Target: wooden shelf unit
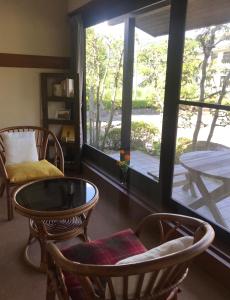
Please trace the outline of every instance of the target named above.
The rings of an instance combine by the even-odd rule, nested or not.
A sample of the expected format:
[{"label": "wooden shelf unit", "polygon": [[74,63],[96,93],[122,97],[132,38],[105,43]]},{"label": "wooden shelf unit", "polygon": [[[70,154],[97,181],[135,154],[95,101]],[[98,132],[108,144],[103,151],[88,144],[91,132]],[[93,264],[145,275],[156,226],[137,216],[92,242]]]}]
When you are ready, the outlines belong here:
[{"label": "wooden shelf unit", "polygon": [[[42,121],[43,127],[47,128],[53,131],[57,136],[62,147],[64,155],[65,161],[65,169],[74,169],[77,164],[77,157],[79,157],[79,144],[77,140],[78,136],[77,135],[78,126],[77,121],[77,109],[76,96],[72,96],[68,97],[64,94],[59,96],[53,94],[54,84],[60,84],[62,80],[69,79],[74,79],[72,75],[68,73],[41,73],[41,87],[42,109]],[[61,139],[61,133],[64,125],[69,126],[73,126],[75,141],[65,141]],[[56,112],[61,111],[69,111],[70,113],[69,119],[59,119],[55,114],[55,110]],[[54,146],[50,143],[48,151]],[[78,80],[74,80],[75,84]]]}]

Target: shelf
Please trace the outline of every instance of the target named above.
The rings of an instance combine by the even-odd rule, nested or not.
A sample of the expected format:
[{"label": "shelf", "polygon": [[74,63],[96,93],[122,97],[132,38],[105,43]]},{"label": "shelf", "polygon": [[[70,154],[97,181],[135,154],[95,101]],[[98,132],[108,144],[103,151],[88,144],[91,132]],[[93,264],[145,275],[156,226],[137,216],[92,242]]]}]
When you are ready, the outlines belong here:
[{"label": "shelf", "polygon": [[[71,146],[76,144],[76,142],[74,141],[67,141],[67,142],[60,139],[58,139],[59,143],[62,145],[71,145]],[[49,145],[53,145],[54,143],[54,142],[49,140]]]},{"label": "shelf", "polygon": [[74,141],[64,141],[59,139],[59,143],[65,145],[75,145],[76,142]]},{"label": "shelf", "polygon": [[50,102],[72,102],[76,99],[74,97],[54,96],[51,96],[47,97],[47,100]]},{"label": "shelf", "polygon": [[62,124],[66,125],[64,124],[68,125],[66,124],[73,125],[74,125],[75,122],[73,120],[69,120],[55,119],[49,119],[47,120],[48,124]]},{"label": "shelf", "polygon": [[[65,166],[66,168],[75,170],[78,166],[79,162],[76,162],[76,157],[78,156],[78,152],[80,152],[79,143],[76,141],[69,141],[61,140],[62,133],[69,128],[63,128],[68,126],[72,127],[69,137],[73,136],[73,132],[75,137],[79,135],[76,134],[79,127],[77,123],[77,113],[78,111],[77,106],[78,100],[72,92],[70,97],[64,96],[68,94],[65,92],[61,93],[58,88],[56,94],[55,91],[54,85],[57,84],[61,85],[61,82],[67,79],[74,79],[74,84],[76,84],[76,90],[78,90],[79,84],[79,79],[78,75],[74,75],[70,73],[41,73],[41,86],[42,112],[43,126],[54,131],[62,148],[65,161]],[[53,148],[54,144],[49,140],[49,154],[52,155]],[[69,83],[69,88],[72,82],[65,82],[66,91]],[[56,117],[62,117],[67,119],[59,119]],[[60,88],[64,90],[64,86]],[[56,95],[63,95],[63,96],[54,96]],[[65,110],[67,112],[64,114]]]}]

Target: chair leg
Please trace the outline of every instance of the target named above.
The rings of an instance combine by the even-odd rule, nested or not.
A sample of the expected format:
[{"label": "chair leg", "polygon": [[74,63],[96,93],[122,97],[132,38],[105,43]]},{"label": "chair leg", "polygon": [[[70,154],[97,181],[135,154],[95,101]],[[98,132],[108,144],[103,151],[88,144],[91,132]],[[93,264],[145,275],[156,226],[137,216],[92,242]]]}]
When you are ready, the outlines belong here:
[{"label": "chair leg", "polygon": [[47,285],[46,296],[46,300],[55,300],[56,296],[55,298],[55,294],[56,294],[52,285],[52,282],[50,278],[49,279],[49,275],[47,275]]},{"label": "chair leg", "polygon": [[193,179],[192,180],[191,174],[188,173],[186,174],[185,175],[187,182],[182,188],[184,191],[188,191],[190,189],[192,197],[195,197],[193,198],[197,197],[196,191],[195,191]]},{"label": "chair leg", "polygon": [[4,193],[5,189],[5,183],[2,183],[0,187],[0,197],[2,197]]},{"label": "chair leg", "polygon": [[181,289],[177,287],[170,293],[170,294],[167,298],[166,300],[177,300],[178,298],[178,293],[181,293]]},{"label": "chair leg", "polygon": [[7,207],[8,219],[9,221],[13,219],[13,207],[12,198],[10,192],[10,188],[8,184],[6,186],[7,202]]}]

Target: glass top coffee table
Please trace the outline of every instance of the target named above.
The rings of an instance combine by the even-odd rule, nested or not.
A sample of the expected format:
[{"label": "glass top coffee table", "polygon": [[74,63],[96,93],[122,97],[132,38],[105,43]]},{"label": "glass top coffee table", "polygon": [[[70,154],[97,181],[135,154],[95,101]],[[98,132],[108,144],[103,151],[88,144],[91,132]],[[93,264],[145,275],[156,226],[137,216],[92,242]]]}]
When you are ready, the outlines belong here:
[{"label": "glass top coffee table", "polygon": [[[29,223],[30,233],[28,242],[25,248],[25,258],[28,263],[42,271],[46,271],[46,243],[48,240],[61,241],[69,239],[78,236],[84,240],[88,240],[87,231],[87,227],[90,215],[97,202],[99,197],[97,187],[90,182],[79,178],[67,177],[56,178],[52,178],[39,180],[28,183],[18,188],[14,193],[15,210],[20,214],[29,218],[30,222]],[[30,247],[35,240],[38,240],[41,248],[41,258],[39,266],[35,265],[29,254]]]}]

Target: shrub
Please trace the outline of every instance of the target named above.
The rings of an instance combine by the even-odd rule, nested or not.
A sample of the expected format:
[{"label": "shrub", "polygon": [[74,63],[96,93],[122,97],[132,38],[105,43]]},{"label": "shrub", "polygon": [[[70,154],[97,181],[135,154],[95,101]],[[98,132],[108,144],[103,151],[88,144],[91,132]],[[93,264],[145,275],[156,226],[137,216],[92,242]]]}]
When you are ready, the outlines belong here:
[{"label": "shrub", "polygon": [[181,137],[177,139],[176,152],[175,159],[175,163],[178,163],[179,162],[179,158],[181,154],[183,154],[186,150],[188,146],[189,145],[190,145],[192,141],[191,140],[191,139],[185,137]]},{"label": "shrub", "polygon": [[154,140],[159,134],[159,129],[154,126],[148,123],[141,121],[135,121],[137,122],[132,122],[131,137],[131,148],[134,150],[140,150],[148,152],[147,148],[147,144],[152,144]]},{"label": "shrub", "polygon": [[[132,103],[132,108],[135,109],[144,109],[151,108],[156,110],[157,111],[159,110],[155,102],[148,99],[134,99]],[[103,100],[102,103],[103,103],[103,107],[107,110],[111,110],[111,100]],[[117,99],[115,102],[115,108],[117,109],[121,109],[122,105],[122,101],[121,99]]]},{"label": "shrub", "polygon": [[158,156],[160,156],[161,144],[160,140],[156,141],[153,141],[152,148],[152,154]]},{"label": "shrub", "polygon": [[121,147],[121,128],[119,127],[115,127],[117,128],[112,128],[108,133],[106,141],[106,148],[110,150],[119,150]]},{"label": "shrub", "polygon": [[[159,129],[154,126],[150,124],[146,123],[142,121],[137,121],[139,122],[132,122],[131,127],[131,149],[134,150],[139,150],[147,152],[149,152],[147,145],[153,143],[153,141],[158,139],[159,137]],[[121,129],[120,127],[116,127],[111,129],[110,130],[107,136],[105,149],[115,150],[119,150],[121,146],[120,140],[121,138]]]}]

